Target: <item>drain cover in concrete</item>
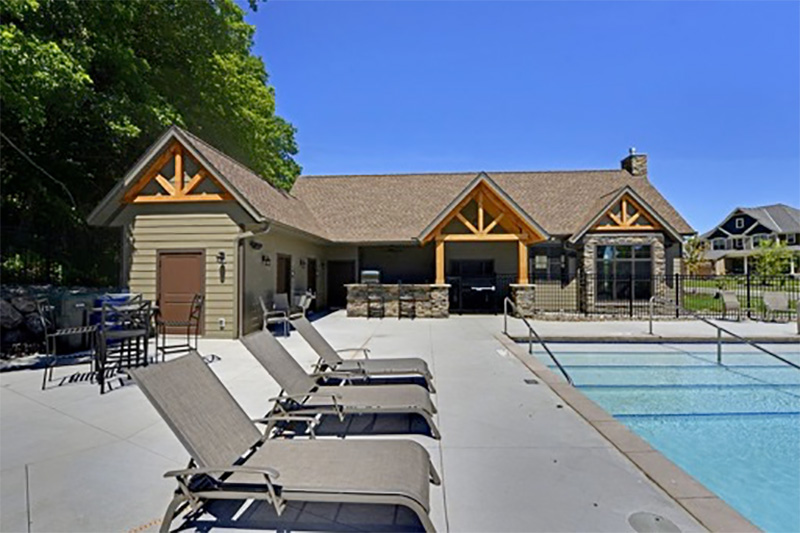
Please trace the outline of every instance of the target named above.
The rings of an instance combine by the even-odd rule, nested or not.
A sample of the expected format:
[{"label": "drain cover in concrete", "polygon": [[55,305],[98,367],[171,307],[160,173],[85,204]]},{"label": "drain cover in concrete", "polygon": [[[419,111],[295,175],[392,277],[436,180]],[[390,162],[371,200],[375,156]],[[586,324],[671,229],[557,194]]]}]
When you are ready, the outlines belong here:
[{"label": "drain cover in concrete", "polygon": [[681,531],[673,522],[662,516],[648,512],[638,512],[630,515],[628,521],[635,531],[639,533],[681,533]]}]

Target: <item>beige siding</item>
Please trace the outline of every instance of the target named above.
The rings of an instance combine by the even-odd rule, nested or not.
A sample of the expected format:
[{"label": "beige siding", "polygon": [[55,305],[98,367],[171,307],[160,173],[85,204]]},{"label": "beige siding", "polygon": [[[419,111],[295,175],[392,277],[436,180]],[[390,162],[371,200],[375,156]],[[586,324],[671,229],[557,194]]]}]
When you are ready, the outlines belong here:
[{"label": "beige siding", "polygon": [[[131,264],[129,276],[130,291],[143,293],[144,297],[155,300],[156,294],[157,254],[159,250],[164,251],[182,249],[201,249],[205,251],[206,263],[205,281],[206,285],[205,330],[207,337],[232,338],[237,336],[237,260],[236,239],[240,228],[225,214],[195,214],[190,215],[137,215],[131,225]],[[222,277],[216,255],[222,250],[226,257],[224,280]],[[219,328],[219,318],[225,318],[225,328]]]},{"label": "beige siding", "polygon": [[[317,307],[324,307],[326,294],[325,279],[326,272],[321,263],[326,260],[325,247],[296,233],[279,228],[274,228],[267,233],[258,235],[246,240],[243,251],[244,255],[244,306],[243,328],[246,333],[261,328],[262,314],[258,297],[262,297],[267,304],[271,305],[275,290],[277,271],[277,254],[291,255],[292,291],[295,295],[303,292],[307,289],[308,259],[317,259]],[[261,245],[261,249],[256,249],[249,245],[251,241]],[[268,267],[262,258],[269,258],[270,263]]]}]

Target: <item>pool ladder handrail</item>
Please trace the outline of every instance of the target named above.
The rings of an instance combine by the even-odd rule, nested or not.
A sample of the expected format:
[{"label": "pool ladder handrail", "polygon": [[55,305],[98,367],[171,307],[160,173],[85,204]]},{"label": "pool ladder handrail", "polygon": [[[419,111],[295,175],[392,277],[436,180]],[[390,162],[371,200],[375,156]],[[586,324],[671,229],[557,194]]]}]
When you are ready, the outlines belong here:
[{"label": "pool ladder handrail", "polygon": [[794,363],[748,339],[729,330],[692,311],[688,310],[677,304],[670,299],[656,296],[651,296],[649,303],[649,334],[653,336],[653,325],[654,307],[656,303],[670,305],[677,310],[716,328],[717,332],[717,364],[722,365],[722,334],[723,332],[795,368],[800,369],[800,365]]},{"label": "pool ladder handrail", "polygon": [[509,337],[507,328],[509,312],[508,311],[510,305],[514,312],[514,317],[521,319],[528,329],[528,353],[533,354],[533,340],[534,336],[538,342],[556,365],[566,380],[570,385],[574,386],[573,380],[540,336],[523,315],[517,311],[517,306],[509,297],[505,297],[503,302],[504,320],[504,334]]}]

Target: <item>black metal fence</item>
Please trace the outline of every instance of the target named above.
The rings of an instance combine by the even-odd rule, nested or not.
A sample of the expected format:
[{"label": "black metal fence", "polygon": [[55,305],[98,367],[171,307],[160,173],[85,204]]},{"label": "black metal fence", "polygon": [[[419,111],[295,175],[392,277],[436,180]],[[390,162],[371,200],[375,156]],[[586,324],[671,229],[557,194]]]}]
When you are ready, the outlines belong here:
[{"label": "black metal fence", "polygon": [[[531,280],[535,287],[535,313],[542,314],[580,315],[646,319],[650,312],[650,297],[656,296],[676,302],[684,309],[708,318],[735,317],[744,316],[754,319],[762,319],[767,315],[763,299],[765,293],[782,293],[793,309],[796,301],[800,300],[800,278],[787,275],[782,276],[736,275],[721,276],[684,275],[613,278],[604,275],[579,273],[575,276],[558,280]],[[658,316],[680,317],[681,313],[670,306],[656,305],[654,310]],[[726,309],[722,292],[732,295],[738,303],[740,310]]]}]

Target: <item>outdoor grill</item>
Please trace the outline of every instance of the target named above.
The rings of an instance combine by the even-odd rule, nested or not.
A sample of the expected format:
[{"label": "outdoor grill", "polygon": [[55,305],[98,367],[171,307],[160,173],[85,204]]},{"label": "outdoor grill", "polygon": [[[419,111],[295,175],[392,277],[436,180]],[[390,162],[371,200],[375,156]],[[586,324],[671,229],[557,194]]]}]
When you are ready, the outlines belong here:
[{"label": "outdoor grill", "polygon": [[376,270],[362,270],[360,277],[362,284],[380,284],[380,271]]}]

